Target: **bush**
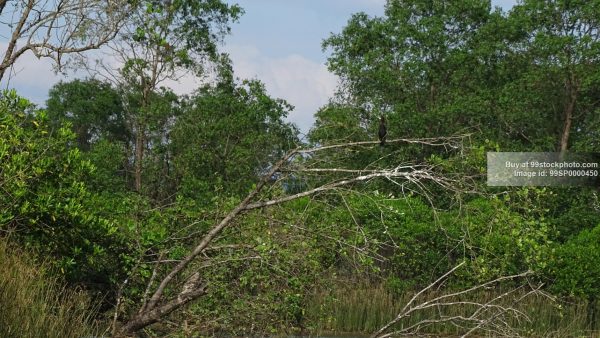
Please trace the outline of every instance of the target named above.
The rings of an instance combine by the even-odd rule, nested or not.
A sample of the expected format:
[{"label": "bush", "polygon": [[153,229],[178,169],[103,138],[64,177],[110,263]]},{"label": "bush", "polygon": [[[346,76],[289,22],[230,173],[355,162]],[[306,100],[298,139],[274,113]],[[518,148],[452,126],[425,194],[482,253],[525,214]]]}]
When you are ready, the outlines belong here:
[{"label": "bush", "polygon": [[84,159],[81,153],[74,145],[74,135],[70,130],[69,125],[53,126],[44,110],[38,109],[28,101],[20,97],[13,91],[0,92],[0,181],[3,192],[0,196],[0,231],[7,233],[22,246],[32,250],[45,257],[53,257],[52,266],[66,277],[68,282],[81,284],[105,293],[111,284],[110,278],[120,272],[121,262],[114,260],[122,250],[117,226],[113,220],[99,215],[105,206],[88,188],[86,183],[96,170],[90,161]]}]

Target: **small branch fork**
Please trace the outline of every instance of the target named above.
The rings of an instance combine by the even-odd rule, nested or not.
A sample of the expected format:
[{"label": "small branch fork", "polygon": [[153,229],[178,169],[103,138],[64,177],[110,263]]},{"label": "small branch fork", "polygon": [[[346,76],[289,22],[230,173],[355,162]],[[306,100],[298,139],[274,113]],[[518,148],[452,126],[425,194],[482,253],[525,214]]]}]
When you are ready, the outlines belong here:
[{"label": "small branch fork", "polygon": [[[267,171],[249,194],[202,238],[198,242],[192,251],[169,271],[162,279],[148,300],[117,332],[117,336],[129,336],[141,329],[160,320],[170,313],[185,305],[191,301],[205,294],[207,285],[201,283],[197,272],[192,274],[185,283],[185,288],[175,296],[165,300],[165,291],[174,279],[181,276],[189,265],[193,261],[206,250],[214,239],[239,216],[246,211],[276,205],[299,198],[315,194],[359,182],[364,182],[377,178],[397,178],[419,184],[425,180],[432,181],[444,187],[449,187],[451,182],[433,173],[433,167],[420,165],[410,166],[400,166],[391,169],[371,170],[360,172],[349,170],[344,171],[355,176],[327,183],[313,189],[275,199],[262,201],[256,199],[261,191],[294,157],[326,150],[337,149],[358,146],[372,146],[379,145],[379,141],[365,141],[359,142],[329,145],[307,149],[296,148],[285,155]],[[457,136],[445,138],[402,139],[388,140],[388,144],[396,143],[417,144],[432,146],[439,146],[454,149],[459,148],[461,141],[467,136]],[[341,169],[322,169],[336,171]]]},{"label": "small branch fork", "polygon": [[[485,331],[489,334],[514,337],[519,335],[506,320],[506,316],[511,316],[519,320],[530,320],[525,314],[512,306],[529,296],[538,292],[542,285],[535,287],[530,287],[530,291],[515,299],[510,306],[498,305],[499,302],[515,292],[524,288],[530,284],[524,284],[501,294],[486,302],[480,302],[456,300],[459,296],[463,296],[481,289],[486,289],[501,282],[520,279],[532,275],[533,271],[507,276],[503,276],[461,291],[445,294],[417,304],[416,300],[427,291],[440,284],[466,262],[462,262],[447,272],[435,281],[415,294],[394,319],[387,323],[370,337],[375,338],[385,338],[399,336],[418,336],[421,330],[431,325],[447,323],[463,329],[464,333],[460,337],[467,337],[479,330]],[[415,312],[436,307],[440,313],[439,318],[428,318],[389,333],[391,328],[398,325],[404,320],[408,320]],[[442,310],[451,307],[470,307],[474,308],[469,316],[458,315],[444,316]]]},{"label": "small branch fork", "polygon": [[[115,38],[123,26],[129,13],[129,3],[125,0],[58,0],[54,1],[20,0],[15,2],[15,9],[9,22],[2,22],[11,29],[11,35],[8,40],[8,44],[0,61],[0,82],[5,73],[25,52],[30,51],[38,58],[52,58],[59,71],[63,64],[63,56],[71,54],[75,55],[91,50],[99,49]],[[0,0],[0,17],[8,1]]]}]

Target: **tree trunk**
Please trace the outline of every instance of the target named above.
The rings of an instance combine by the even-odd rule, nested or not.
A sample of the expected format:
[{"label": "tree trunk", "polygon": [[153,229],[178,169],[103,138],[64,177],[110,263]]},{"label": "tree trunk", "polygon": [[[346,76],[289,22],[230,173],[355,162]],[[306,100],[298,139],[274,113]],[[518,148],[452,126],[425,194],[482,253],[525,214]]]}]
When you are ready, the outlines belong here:
[{"label": "tree trunk", "polygon": [[564,155],[568,148],[573,116],[577,99],[578,93],[578,86],[577,86],[575,77],[572,73],[570,77],[566,82],[567,100],[563,113],[564,118],[562,134],[560,140],[560,147],[561,159],[563,155]]},{"label": "tree trunk", "polygon": [[135,189],[137,192],[141,192],[142,182],[142,165],[144,149],[145,137],[144,132],[144,128],[142,123],[138,123],[137,126],[136,140],[135,155]]},{"label": "tree trunk", "polygon": [[124,145],[123,168],[123,172],[125,183],[125,187],[130,190],[132,167],[130,162],[131,148],[130,150],[131,144],[131,140],[127,140]]},{"label": "tree trunk", "polygon": [[206,285],[202,285],[191,291],[181,293],[174,299],[160,306],[153,309],[141,312],[119,329],[119,333],[115,336],[120,337],[125,337],[132,336],[137,331],[152,324],[156,323],[175,310],[185,305],[191,301],[205,294],[206,292]]},{"label": "tree trunk", "polygon": [[0,0],[0,15],[1,15],[3,11],[8,0]]}]

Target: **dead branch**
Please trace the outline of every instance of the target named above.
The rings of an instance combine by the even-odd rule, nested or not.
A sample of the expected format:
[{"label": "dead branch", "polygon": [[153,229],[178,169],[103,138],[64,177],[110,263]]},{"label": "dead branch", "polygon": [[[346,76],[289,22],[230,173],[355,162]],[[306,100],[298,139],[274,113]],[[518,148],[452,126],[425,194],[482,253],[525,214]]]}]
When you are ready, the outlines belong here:
[{"label": "dead branch", "polygon": [[416,183],[425,180],[429,180],[444,186],[448,186],[449,182],[445,179],[434,175],[431,169],[427,170],[418,169],[411,172],[400,172],[393,170],[380,170],[366,175],[362,175],[352,178],[338,181],[327,184],[299,193],[272,200],[256,202],[247,204],[244,209],[249,210],[271,206],[279,204],[299,198],[334,189],[343,186],[358,182],[365,182],[375,178],[402,178],[409,182]]},{"label": "dead branch", "polygon": [[[360,182],[367,182],[375,178],[402,179],[420,185],[425,180],[437,183],[443,187],[451,187],[452,182],[436,174],[433,166],[399,166],[395,168],[370,171],[364,174],[352,172],[358,176],[343,179],[328,183],[307,191],[270,200],[260,201],[255,201],[261,191],[271,180],[276,173],[281,172],[284,166],[290,163],[295,156],[331,149],[336,149],[361,145],[369,145],[380,144],[375,141],[366,141],[331,145],[306,149],[297,148],[289,152],[269,169],[262,177],[254,189],[233,209],[217,224],[200,239],[192,251],[165,275],[144,307],[134,315],[120,330],[118,334],[128,336],[143,328],[160,320],[169,313],[179,308],[194,299],[204,294],[206,287],[202,287],[202,292],[187,292],[183,298],[180,292],[177,296],[165,300],[165,291],[174,279],[182,274],[191,263],[209,247],[213,240],[241,214],[250,210],[268,207],[296,199]],[[388,143],[400,142],[414,144],[421,144],[446,147],[457,144],[458,140],[462,140],[464,136],[444,138],[410,139],[389,140]]]},{"label": "dead branch", "polygon": [[[465,138],[470,136],[466,134],[462,135],[447,137],[421,138],[412,139],[406,138],[401,138],[390,140],[386,140],[386,144],[400,143],[413,144],[418,144],[431,146],[442,147],[453,149],[459,149]],[[341,148],[345,148],[357,146],[368,146],[379,145],[381,141],[358,141],[360,142],[355,142],[336,144],[315,147],[297,151],[301,154],[306,153],[314,153],[314,152]]]},{"label": "dead branch", "polygon": [[[30,51],[38,58],[51,58],[60,71],[64,61],[64,56],[78,54],[83,52],[100,48],[115,38],[124,24],[129,12],[129,0],[64,0],[52,1],[20,0],[9,3],[13,8],[10,21],[5,23],[11,28],[11,34],[0,65],[0,81],[8,69],[26,52]],[[0,15],[6,9],[7,1],[1,1],[0,6]]]},{"label": "dead branch", "polygon": [[[373,338],[384,338],[396,336],[413,336],[419,334],[422,329],[431,325],[448,323],[464,329],[465,333],[460,337],[467,337],[479,329],[495,335],[510,336],[519,336],[503,317],[508,316],[518,319],[530,320],[525,314],[511,306],[499,305],[499,301],[505,299],[510,295],[523,288],[528,284],[521,285],[497,296],[485,303],[470,301],[456,300],[456,298],[499,283],[503,281],[521,279],[534,273],[530,271],[513,275],[500,277],[464,290],[448,293],[420,303],[415,305],[416,300],[427,291],[440,284],[466,262],[462,262],[414,295],[393,320],[389,322],[372,335]],[[440,312],[439,318],[428,318],[394,331],[388,332],[393,326],[398,325],[417,311],[429,308],[437,308]],[[442,310],[446,308],[463,306],[476,308],[469,316],[444,316]],[[513,301],[513,306],[524,298],[538,291],[541,285]]]}]

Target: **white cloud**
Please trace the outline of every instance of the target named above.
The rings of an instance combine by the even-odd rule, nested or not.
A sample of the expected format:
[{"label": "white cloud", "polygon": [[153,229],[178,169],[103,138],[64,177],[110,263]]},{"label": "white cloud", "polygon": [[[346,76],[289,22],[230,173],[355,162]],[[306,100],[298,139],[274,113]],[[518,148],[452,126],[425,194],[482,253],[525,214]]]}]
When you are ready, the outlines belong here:
[{"label": "white cloud", "polygon": [[295,107],[288,118],[292,122],[296,123],[302,132],[307,132],[314,122],[314,113],[322,106],[327,103],[329,99],[333,94],[337,84],[337,77],[330,73],[324,65],[297,54],[292,54],[282,57],[268,57],[262,54],[256,47],[247,45],[230,45],[226,47],[232,59],[236,76],[243,78],[256,78],[262,81],[271,96],[284,99]]},{"label": "white cloud", "polygon": [[177,94],[181,95],[190,94],[197,89],[207,82],[202,80],[202,79],[188,73],[179,77],[175,80],[167,79],[159,84],[159,86],[164,86],[169,88]]},{"label": "white cloud", "polygon": [[[269,57],[262,54],[256,47],[248,45],[230,45],[225,48],[230,54],[233,61],[236,76],[245,79],[257,78],[263,82],[271,96],[284,99],[296,108],[288,115],[288,120],[296,124],[303,132],[307,132],[314,122],[314,114],[321,106],[325,105],[333,94],[337,84],[337,77],[330,73],[324,65],[295,53],[281,57]],[[13,71],[17,74],[10,78],[9,88],[16,88],[19,93],[36,103],[44,105],[48,91],[54,84],[61,80],[67,81],[76,77],[86,77],[87,73],[73,74],[68,78],[61,74],[55,74],[51,60],[42,58],[38,60],[32,53],[25,53],[15,64]],[[178,94],[189,94],[206,81],[192,76],[185,76],[177,81],[166,81],[162,84],[171,88]],[[9,77],[8,72],[2,82],[2,88],[5,88]],[[5,44],[0,43],[0,50],[4,50]],[[114,62],[108,58],[104,61]]]}]

